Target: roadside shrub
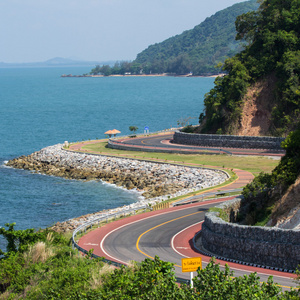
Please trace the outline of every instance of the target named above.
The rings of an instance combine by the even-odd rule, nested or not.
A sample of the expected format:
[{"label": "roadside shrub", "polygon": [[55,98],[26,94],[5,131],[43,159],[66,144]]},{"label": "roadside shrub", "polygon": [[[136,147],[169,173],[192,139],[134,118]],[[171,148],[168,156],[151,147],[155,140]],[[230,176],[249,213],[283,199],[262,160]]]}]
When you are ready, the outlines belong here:
[{"label": "roadside shrub", "polygon": [[182,129],[181,130],[182,132],[189,133],[194,133],[194,127],[192,125],[188,125],[186,126]]},{"label": "roadside shrub", "polygon": [[240,221],[248,219],[247,224],[253,225],[255,224],[264,226],[268,221],[275,203],[281,198],[290,185],[292,185],[300,174],[300,128],[295,131],[290,133],[286,139],[282,142],[282,146],[286,151],[286,155],[281,160],[279,164],[272,172],[272,174],[260,173],[251,183],[247,184],[242,193],[245,198],[242,202],[241,209],[242,213]]},{"label": "roadside shrub", "polygon": [[[115,268],[107,267],[101,259],[92,259],[88,256],[79,256],[70,246],[63,243],[59,246],[53,237],[48,235],[46,241],[39,241],[32,245],[25,251],[18,250],[7,253],[5,257],[0,260],[0,299],[9,299],[52,300],[81,299],[85,300],[108,299],[140,299],[162,300],[177,299],[185,300],[196,299],[299,299],[299,290],[292,290],[282,293],[280,289],[273,281],[271,276],[266,283],[261,283],[256,273],[234,278],[233,273],[226,264],[225,270],[221,270],[213,258],[204,269],[197,271],[197,275],[194,279],[194,288],[183,284],[179,286],[176,281],[173,263],[162,261],[157,256],[152,260],[148,258],[139,263],[134,263],[128,267]],[[17,232],[22,235],[22,230]],[[62,235],[61,241],[65,240]]]}]

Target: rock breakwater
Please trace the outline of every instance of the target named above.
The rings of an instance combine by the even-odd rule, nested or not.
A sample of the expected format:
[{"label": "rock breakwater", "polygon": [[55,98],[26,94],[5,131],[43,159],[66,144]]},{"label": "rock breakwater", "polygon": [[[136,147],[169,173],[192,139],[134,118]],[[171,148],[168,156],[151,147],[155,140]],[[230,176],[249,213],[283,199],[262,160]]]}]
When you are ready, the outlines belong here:
[{"label": "rock breakwater", "polygon": [[[89,180],[100,180],[123,187],[129,190],[134,189],[140,192],[143,197],[138,203],[134,203],[126,207],[116,209],[105,213],[110,214],[120,210],[131,209],[142,205],[153,204],[168,198],[186,194],[190,192],[217,185],[227,180],[228,176],[226,172],[210,169],[180,166],[163,163],[159,163],[99,155],[86,154],[69,151],[62,149],[62,143],[42,149],[27,156],[22,156],[11,160],[7,162],[7,166],[31,171],[48,175],[63,177],[68,179]],[[66,231],[75,229],[77,226],[89,220],[99,216],[99,213],[95,213],[61,223],[57,223],[54,227],[57,231]],[[104,213],[100,211],[100,216]]]},{"label": "rock breakwater", "polygon": [[138,189],[146,199],[163,195],[173,194],[181,190],[198,190],[219,184],[227,180],[229,176],[224,172],[215,170],[189,167],[143,161],[98,155],[78,153],[64,150],[61,144],[57,144],[42,149],[27,156],[22,156],[18,158],[8,161],[7,166],[21,169],[30,170],[44,174],[62,177],[71,179],[92,180],[101,180],[129,189]]}]

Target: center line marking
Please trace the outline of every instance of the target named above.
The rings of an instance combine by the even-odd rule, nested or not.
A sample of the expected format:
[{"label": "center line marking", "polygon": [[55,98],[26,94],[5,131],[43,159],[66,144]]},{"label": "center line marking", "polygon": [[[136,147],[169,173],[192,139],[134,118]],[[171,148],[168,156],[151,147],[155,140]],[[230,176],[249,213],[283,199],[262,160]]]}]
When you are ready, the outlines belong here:
[{"label": "center line marking", "polygon": [[[147,254],[141,250],[140,251],[139,244],[141,237],[152,230],[167,224],[183,218],[191,216],[197,214],[201,213],[204,211],[200,211],[198,212],[197,212],[183,216],[173,219],[163,223],[151,228],[140,235],[137,240],[136,245],[137,250],[144,255],[149,258],[153,259],[155,258]],[[182,267],[178,265],[176,265],[174,266],[180,267]]]}]

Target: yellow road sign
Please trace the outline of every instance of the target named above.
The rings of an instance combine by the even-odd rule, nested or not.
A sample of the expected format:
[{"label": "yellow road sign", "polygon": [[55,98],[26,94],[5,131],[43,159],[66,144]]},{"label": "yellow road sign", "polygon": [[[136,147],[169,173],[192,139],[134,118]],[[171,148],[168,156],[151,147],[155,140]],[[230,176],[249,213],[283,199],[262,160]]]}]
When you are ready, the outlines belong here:
[{"label": "yellow road sign", "polygon": [[199,267],[202,269],[202,258],[200,257],[194,257],[192,258],[182,258],[182,272],[192,272],[196,271]]}]

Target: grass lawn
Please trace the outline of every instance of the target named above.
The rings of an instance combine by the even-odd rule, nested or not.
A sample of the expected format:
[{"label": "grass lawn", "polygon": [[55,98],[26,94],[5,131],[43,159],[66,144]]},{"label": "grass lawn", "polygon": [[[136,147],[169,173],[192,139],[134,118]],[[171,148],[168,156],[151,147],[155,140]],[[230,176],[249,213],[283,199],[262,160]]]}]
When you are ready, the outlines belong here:
[{"label": "grass lawn", "polygon": [[143,159],[157,161],[161,161],[169,163],[190,164],[194,164],[202,166],[215,166],[220,168],[235,169],[235,168],[245,170],[250,172],[257,176],[261,172],[270,172],[278,165],[279,161],[267,157],[259,156],[232,156],[223,154],[221,155],[212,155],[190,154],[180,154],[160,153],[133,151],[118,150],[107,148],[107,141],[95,141],[95,143],[88,144],[82,147],[82,149],[96,154],[110,155],[138,159]]}]

